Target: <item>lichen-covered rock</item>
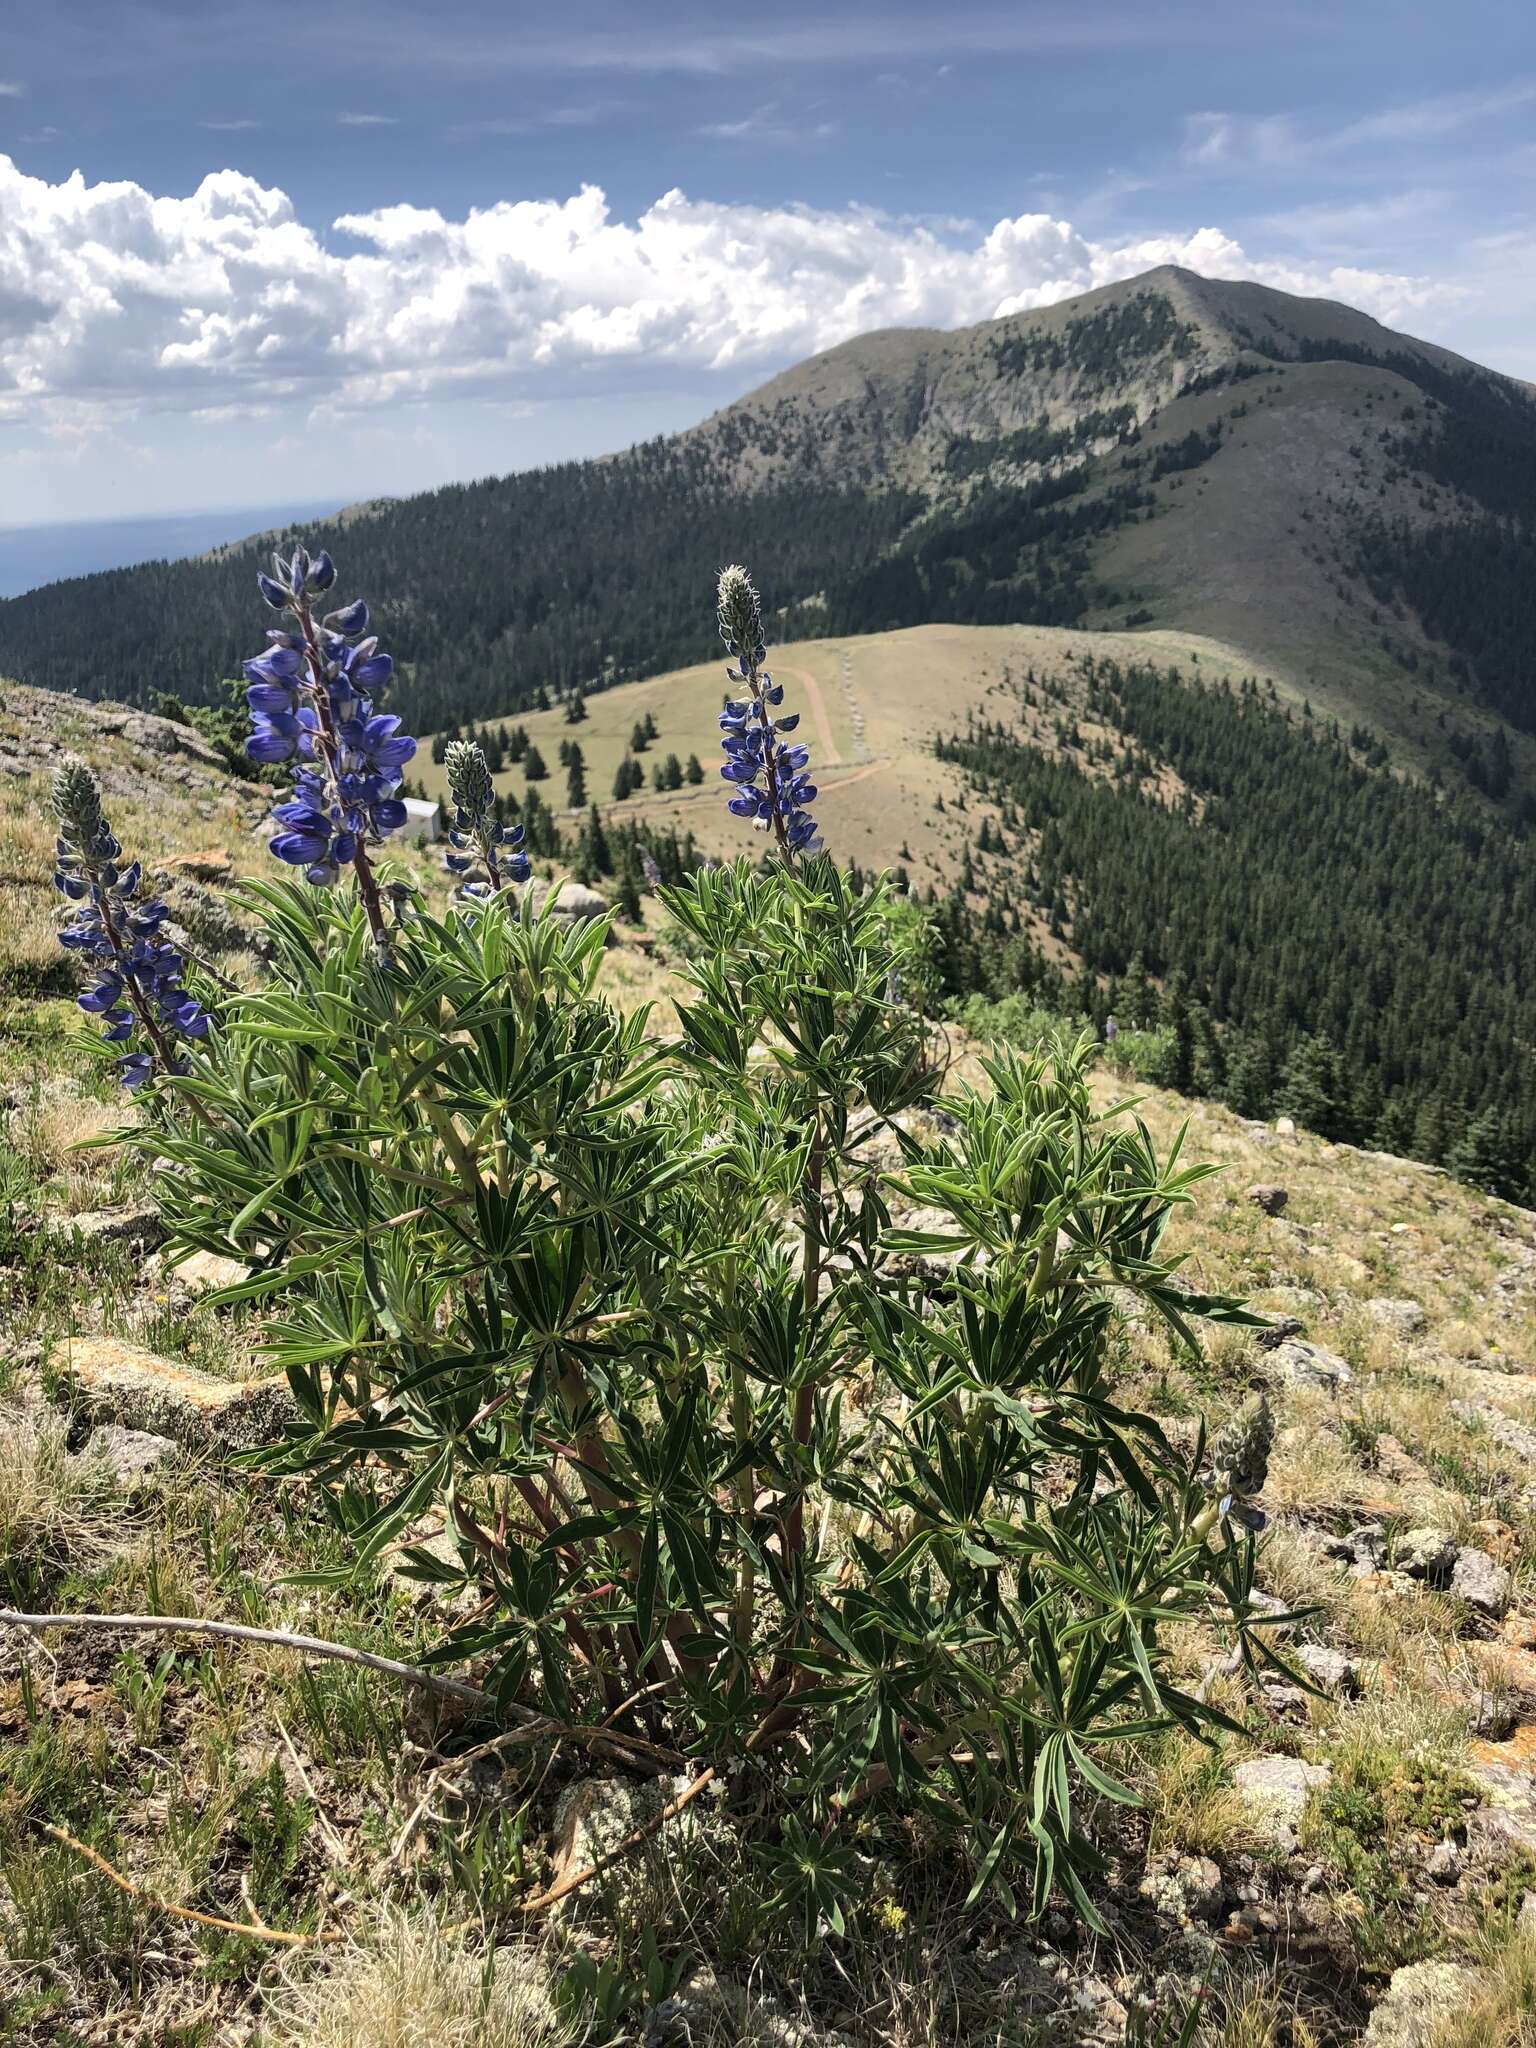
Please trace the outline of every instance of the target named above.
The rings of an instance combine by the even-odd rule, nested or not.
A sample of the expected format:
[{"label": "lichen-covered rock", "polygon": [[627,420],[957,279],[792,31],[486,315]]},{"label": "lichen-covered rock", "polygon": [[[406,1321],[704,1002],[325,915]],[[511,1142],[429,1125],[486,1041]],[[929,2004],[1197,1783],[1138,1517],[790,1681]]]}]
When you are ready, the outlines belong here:
[{"label": "lichen-covered rock", "polygon": [[1459,1551],[1450,1581],[1451,1594],[1497,1620],[1503,1617],[1510,1603],[1512,1584],[1510,1573],[1483,1550],[1466,1546]]},{"label": "lichen-covered rock", "polygon": [[1522,1770],[1507,1764],[1472,1760],[1464,1766],[1465,1773],[1485,1799],[1485,1806],[1468,1814],[1466,1826],[1469,1860],[1476,1871],[1495,1871],[1515,1860],[1536,1859],[1536,1783]]},{"label": "lichen-covered rock", "polygon": [[1444,1961],[1425,1961],[1395,1970],[1383,2000],[1375,2009],[1362,2039],[1362,2048],[1429,2048],[1446,2022],[1461,2013],[1489,1981],[1488,1973],[1470,1966]]},{"label": "lichen-covered rock", "polygon": [[789,2012],[782,2002],[759,1987],[749,1989],[721,1975],[706,1963],[677,1991],[644,2014],[643,2048],[703,2048],[703,2044],[728,2041],[742,2048],[845,2048],[849,2037],[819,2027]]},{"label": "lichen-covered rock", "polygon": [[58,1219],[55,1228],[91,1245],[117,1244],[132,1250],[147,1251],[161,1244],[166,1236],[166,1229],[158,1208],[147,1205],[119,1205],[99,1210],[83,1212]]},{"label": "lichen-covered rock", "polygon": [[1209,1856],[1179,1856],[1149,1869],[1138,1888],[1141,1894],[1159,1915],[1181,1925],[1192,1921],[1212,1923],[1220,1916],[1226,1894],[1221,1870]]},{"label": "lichen-covered rock", "polygon": [[1446,1531],[1430,1526],[1418,1526],[1407,1531],[1397,1540],[1394,1550],[1394,1566],[1412,1576],[1424,1579],[1433,1586],[1443,1588],[1449,1581],[1458,1559],[1458,1548]]},{"label": "lichen-covered rock", "polygon": [[1260,1183],[1252,1186],[1246,1191],[1246,1200],[1267,1216],[1278,1217],[1284,1210],[1288,1201],[1288,1189],[1277,1184]]},{"label": "lichen-covered rock", "polygon": [[1378,1524],[1368,1524],[1357,1527],[1341,1536],[1325,1538],[1322,1547],[1326,1556],[1373,1571],[1379,1568],[1385,1558],[1387,1543],[1385,1528]]},{"label": "lichen-covered rock", "polygon": [[224,1380],[113,1337],[77,1338],[60,1362],[62,1383],[76,1409],[87,1420],[163,1435],[190,1447],[231,1451],[252,1449],[276,1439],[298,1414],[286,1379]]},{"label": "lichen-covered rock", "polygon": [[1351,1696],[1359,1691],[1358,1665],[1339,1649],[1317,1644],[1303,1644],[1294,1653],[1294,1659],[1314,1683],[1333,1693]]},{"label": "lichen-covered rock", "polygon": [[[740,1861],[741,1844],[712,1790],[693,1801],[655,1836],[555,1906],[554,1917],[570,1924],[594,1912],[631,1935],[682,1905],[701,1906],[714,1885],[716,1871]],[[562,1793],[554,1813],[551,1882],[557,1885],[578,1869],[600,1862],[637,1830],[655,1822],[662,1808],[688,1786],[688,1777],[639,1781],[616,1777],[590,1777],[576,1781]]]},{"label": "lichen-covered rock", "polygon": [[1399,1338],[1411,1337],[1424,1329],[1426,1321],[1426,1315],[1421,1303],[1405,1298],[1375,1297],[1364,1301],[1364,1312],[1370,1320]]},{"label": "lichen-covered rock", "polygon": [[1310,1794],[1331,1782],[1331,1768],[1287,1756],[1273,1755],[1248,1760],[1235,1768],[1232,1779],[1253,1824],[1262,1837],[1274,1846],[1289,1849],[1295,1847],[1296,1831]]},{"label": "lichen-covered rock", "polygon": [[1277,1345],[1269,1354],[1270,1365],[1276,1377],[1287,1385],[1335,1392],[1353,1383],[1354,1374],[1344,1359],[1331,1350],[1292,1337]]}]

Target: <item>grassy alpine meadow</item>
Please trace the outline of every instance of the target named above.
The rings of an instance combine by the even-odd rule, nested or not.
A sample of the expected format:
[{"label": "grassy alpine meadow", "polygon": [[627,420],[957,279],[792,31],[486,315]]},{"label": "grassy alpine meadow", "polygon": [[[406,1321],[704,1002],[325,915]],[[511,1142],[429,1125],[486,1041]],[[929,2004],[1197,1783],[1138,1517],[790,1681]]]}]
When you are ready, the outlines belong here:
[{"label": "grassy alpine meadow", "polygon": [[[0,969],[0,2041],[511,2048],[544,2043],[1063,2044],[1521,2044],[1536,2040],[1536,1490],[1536,1217],[1423,1166],[1144,1085],[1136,1033],[1101,1047],[1016,1002],[940,1015],[931,920],[879,867],[924,844],[921,818],[883,820],[878,863],[835,831],[837,775],[880,753],[904,683],[858,723],[833,642],[772,658],[747,572],[724,571],[717,604],[728,664],[657,707],[640,759],[697,756],[710,827],[623,840],[632,907],[530,887],[559,866],[473,736],[443,744],[446,845],[410,845],[400,783],[428,766],[383,703],[392,665],[327,555],[297,552],[261,578],[269,635],[247,667],[251,779],[199,727],[4,689],[0,828],[8,918]],[[611,780],[643,715],[628,689],[522,720],[555,779],[563,733]]]}]

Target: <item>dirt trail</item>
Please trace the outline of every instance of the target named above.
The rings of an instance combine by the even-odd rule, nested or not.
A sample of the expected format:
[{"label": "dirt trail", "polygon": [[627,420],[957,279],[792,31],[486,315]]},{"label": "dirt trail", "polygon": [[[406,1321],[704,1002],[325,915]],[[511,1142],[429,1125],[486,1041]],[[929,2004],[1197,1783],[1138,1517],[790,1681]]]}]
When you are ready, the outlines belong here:
[{"label": "dirt trail", "polygon": [[811,759],[812,774],[820,767],[833,767],[841,764],[841,757],[836,749],[829,716],[819,681],[809,670],[774,660],[770,664],[770,673],[776,681],[792,678],[804,688],[817,736],[817,751]]},{"label": "dirt trail", "polygon": [[[723,793],[724,785],[708,780],[703,786],[650,794],[642,798],[628,799],[620,803],[600,802],[598,808],[609,822],[619,822],[647,813],[716,797]],[[823,794],[841,790],[881,772],[891,765],[889,759],[878,759],[849,773],[819,781]],[[572,819],[586,817],[586,806],[574,810],[567,808],[556,814],[560,817]],[[812,762],[813,774],[817,764]]]}]

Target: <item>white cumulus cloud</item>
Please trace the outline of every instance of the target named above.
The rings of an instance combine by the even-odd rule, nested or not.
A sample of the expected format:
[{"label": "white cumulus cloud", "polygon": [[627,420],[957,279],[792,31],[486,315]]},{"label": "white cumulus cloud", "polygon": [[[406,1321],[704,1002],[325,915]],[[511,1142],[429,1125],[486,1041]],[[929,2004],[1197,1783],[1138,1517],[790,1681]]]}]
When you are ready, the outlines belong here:
[{"label": "white cumulus cloud", "polygon": [[0,155],[0,418],[70,432],[129,413],[314,405],[361,408],[397,397],[503,396],[547,390],[626,359],[696,370],[764,371],[869,329],[893,324],[952,326],[1042,305],[1164,262],[1348,299],[1391,321],[1445,299],[1451,288],[1420,277],[1262,261],[1215,227],[1109,244],[1045,213],[1025,213],[984,228],[922,222],[867,210],[727,205],[668,192],[632,220],[616,219],[596,186],[564,199],[508,200],[452,220],[433,209],[398,204],[319,225],[300,220],[287,194],[230,169],[209,175],[189,197],[156,196],[135,183],[44,182]]}]

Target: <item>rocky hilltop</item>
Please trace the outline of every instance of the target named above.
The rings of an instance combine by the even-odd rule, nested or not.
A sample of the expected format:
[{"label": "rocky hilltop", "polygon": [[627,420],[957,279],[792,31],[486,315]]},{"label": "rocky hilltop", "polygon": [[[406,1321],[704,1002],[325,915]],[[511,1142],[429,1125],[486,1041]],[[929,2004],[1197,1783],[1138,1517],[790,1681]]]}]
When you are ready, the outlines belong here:
[{"label": "rocky hilltop", "polygon": [[[1384,326],[1348,306],[1165,267],[1045,309],[957,331],[893,330],[858,338],[800,364],[688,432],[603,459],[353,508],[341,551],[407,663],[399,704],[418,729],[509,713],[551,694],[657,673],[710,653],[706,563],[749,558],[789,638],[943,622],[1174,630],[1207,636],[1385,742],[1396,758],[1468,780],[1500,804],[1534,786],[1531,588],[1536,587],[1536,399],[1528,386]],[[72,580],[0,604],[0,667],[32,683],[153,704],[162,690],[209,702],[249,648],[249,585],[263,538],[204,559]]]}]

